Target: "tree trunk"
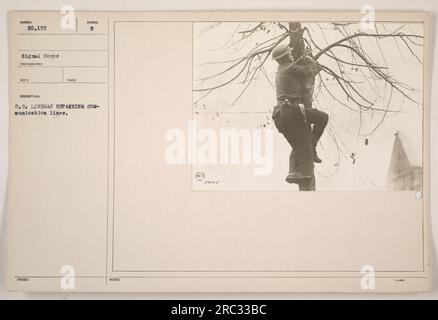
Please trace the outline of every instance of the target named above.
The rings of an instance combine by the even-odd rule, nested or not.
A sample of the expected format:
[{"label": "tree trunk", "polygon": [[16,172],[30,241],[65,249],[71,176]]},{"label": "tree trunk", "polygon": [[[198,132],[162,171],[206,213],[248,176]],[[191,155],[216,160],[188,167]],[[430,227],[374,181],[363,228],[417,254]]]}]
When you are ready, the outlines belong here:
[{"label": "tree trunk", "polygon": [[[292,157],[296,157],[296,161],[292,161],[295,163],[301,163],[300,167],[297,171],[305,175],[311,176],[311,179],[309,183],[303,183],[299,184],[299,191],[315,191],[315,179],[313,159],[313,153],[311,157],[307,153],[309,152],[297,152],[294,149]],[[299,59],[303,55],[305,51],[305,47],[303,37],[303,30],[300,22],[289,22],[290,39],[289,45],[292,49],[292,54],[295,60]],[[313,147],[310,135],[310,130],[311,130],[310,126],[305,127],[309,129],[301,135],[304,143],[310,144],[304,149],[313,151]]]}]

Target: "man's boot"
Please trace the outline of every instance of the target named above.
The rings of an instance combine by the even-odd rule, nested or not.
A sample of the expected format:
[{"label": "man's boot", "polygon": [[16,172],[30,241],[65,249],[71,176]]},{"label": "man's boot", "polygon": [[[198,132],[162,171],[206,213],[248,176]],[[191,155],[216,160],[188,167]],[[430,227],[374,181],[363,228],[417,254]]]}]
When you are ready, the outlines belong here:
[{"label": "man's boot", "polygon": [[296,172],[292,173],[289,173],[285,180],[289,183],[291,184],[295,183],[299,184],[304,182],[308,182],[312,179],[311,178],[310,176],[305,176],[300,173]]},{"label": "man's boot", "polygon": [[321,163],[322,161],[321,157],[320,159],[319,157],[316,150],[316,146],[313,150],[313,161],[316,163]]}]

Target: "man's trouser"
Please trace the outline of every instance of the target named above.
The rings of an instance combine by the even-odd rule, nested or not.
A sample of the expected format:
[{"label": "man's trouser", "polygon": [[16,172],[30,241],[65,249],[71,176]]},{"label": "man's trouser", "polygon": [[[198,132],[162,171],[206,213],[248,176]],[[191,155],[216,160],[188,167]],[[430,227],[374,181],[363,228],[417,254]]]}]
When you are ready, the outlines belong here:
[{"label": "man's trouser", "polygon": [[285,101],[274,109],[273,118],[275,124],[277,128],[284,136],[292,148],[290,158],[289,173],[297,172],[307,176],[313,176],[313,148],[311,134],[309,128],[297,103]]},{"label": "man's trouser", "polygon": [[316,147],[317,144],[320,138],[323,133],[328,122],[328,115],[324,112],[311,108],[306,108],[305,111],[307,121],[308,125],[313,125],[311,129],[311,137],[313,146]]},{"label": "man's trouser", "polygon": [[285,137],[293,149],[290,155],[289,169],[289,173],[299,172],[304,175],[313,176],[313,158],[315,147],[325,128],[328,122],[328,115],[316,109],[305,108],[305,118],[299,107],[298,103],[285,101],[281,105],[276,107],[273,116],[274,122],[277,128]]}]

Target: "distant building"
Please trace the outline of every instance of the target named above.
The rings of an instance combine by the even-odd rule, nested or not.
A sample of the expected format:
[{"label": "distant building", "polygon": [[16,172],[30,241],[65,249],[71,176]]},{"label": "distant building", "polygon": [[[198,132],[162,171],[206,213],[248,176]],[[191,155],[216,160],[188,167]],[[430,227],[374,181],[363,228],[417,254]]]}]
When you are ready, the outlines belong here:
[{"label": "distant building", "polygon": [[388,190],[411,190],[422,191],[422,141],[421,136],[415,136],[406,132],[400,132],[402,131],[396,133],[388,172],[387,180]]}]

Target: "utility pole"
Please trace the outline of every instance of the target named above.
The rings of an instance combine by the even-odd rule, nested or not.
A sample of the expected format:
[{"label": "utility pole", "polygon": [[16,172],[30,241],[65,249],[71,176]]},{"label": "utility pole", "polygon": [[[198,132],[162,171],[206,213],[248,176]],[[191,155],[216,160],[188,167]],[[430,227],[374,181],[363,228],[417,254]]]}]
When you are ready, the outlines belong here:
[{"label": "utility pole", "polygon": [[[305,148],[300,148],[300,153],[293,149],[290,159],[290,166],[296,164],[299,170],[291,170],[288,172],[297,171],[312,178],[309,183],[299,183],[299,191],[315,191],[315,179],[313,157],[313,147],[310,132],[310,125],[307,126],[303,126],[308,129],[301,133],[298,138],[302,140],[301,143],[306,144]],[[303,38],[303,30],[300,22],[289,22],[288,26],[290,35],[289,38],[290,39],[289,46],[293,48],[292,53],[294,60],[300,59],[305,52],[305,46]],[[302,152],[301,150],[306,150]]]}]

